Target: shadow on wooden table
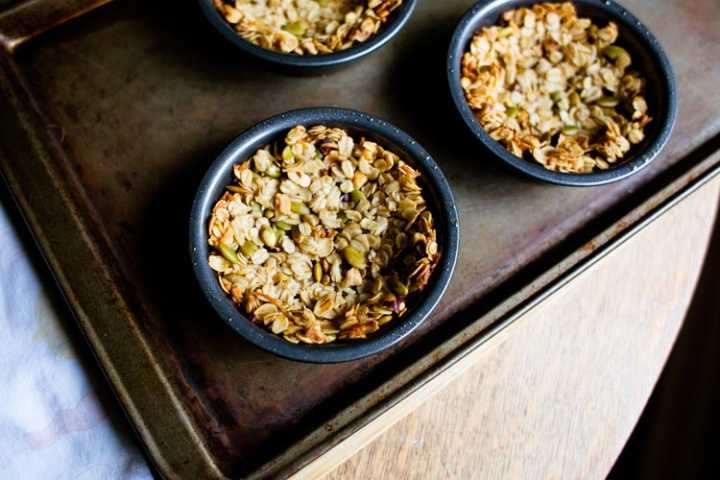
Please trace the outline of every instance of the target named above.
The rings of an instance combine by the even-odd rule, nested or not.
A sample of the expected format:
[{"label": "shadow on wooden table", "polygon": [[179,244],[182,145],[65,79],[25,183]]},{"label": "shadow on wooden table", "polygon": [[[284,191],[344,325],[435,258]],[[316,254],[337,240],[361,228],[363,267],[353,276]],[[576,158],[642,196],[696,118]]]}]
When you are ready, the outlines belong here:
[{"label": "shadow on wooden table", "polygon": [[609,475],[609,479],[720,478],[720,457],[714,444],[715,436],[720,429],[720,302],[720,214],[716,220],[705,264],[684,323],[667,364],[639,421],[626,446]]}]

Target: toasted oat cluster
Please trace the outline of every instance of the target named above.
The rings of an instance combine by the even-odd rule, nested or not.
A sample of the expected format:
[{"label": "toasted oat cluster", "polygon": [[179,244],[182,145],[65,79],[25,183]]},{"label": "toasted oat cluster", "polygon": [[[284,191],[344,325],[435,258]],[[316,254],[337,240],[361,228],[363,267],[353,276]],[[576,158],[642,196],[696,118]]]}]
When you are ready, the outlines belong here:
[{"label": "toasted oat cluster", "polygon": [[651,121],[644,95],[645,81],[639,73],[631,70],[632,59],[626,50],[615,44],[618,38],[618,26],[612,22],[601,28],[586,18],[579,18],[573,3],[543,3],[504,12],[500,25],[484,28],[477,32],[463,58],[461,83],[469,105],[486,131],[516,156],[534,159],[549,170],[572,173],[588,173],[609,168],[622,160],[634,145],[644,141],[644,127]]},{"label": "toasted oat cluster", "polygon": [[210,267],[217,272],[222,289],[256,322],[293,343],[324,344],[340,339],[362,339],[407,312],[406,302],[426,287],[440,255],[432,213],[428,210],[418,178],[421,174],[392,152],[373,142],[363,139],[355,139],[342,129],[314,126],[308,130],[301,125],[288,132],[284,141],[258,150],[251,159],[234,167],[234,181],[214,207],[209,224]]},{"label": "toasted oat cluster", "polygon": [[401,5],[403,0],[214,0],[216,7],[243,38],[264,48],[284,53],[292,53],[300,55],[316,55],[327,54],[347,49],[356,44],[364,42],[377,33],[382,24],[386,22],[390,14]]}]

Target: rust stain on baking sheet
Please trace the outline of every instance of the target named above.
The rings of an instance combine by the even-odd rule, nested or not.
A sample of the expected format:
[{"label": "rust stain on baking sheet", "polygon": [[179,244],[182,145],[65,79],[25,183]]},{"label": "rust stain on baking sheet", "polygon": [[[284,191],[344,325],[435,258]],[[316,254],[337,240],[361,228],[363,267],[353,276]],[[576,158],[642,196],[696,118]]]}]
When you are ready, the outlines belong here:
[{"label": "rust stain on baking sheet", "polygon": [[587,253],[591,253],[595,251],[597,247],[594,241],[590,241],[581,247],[582,250]]}]

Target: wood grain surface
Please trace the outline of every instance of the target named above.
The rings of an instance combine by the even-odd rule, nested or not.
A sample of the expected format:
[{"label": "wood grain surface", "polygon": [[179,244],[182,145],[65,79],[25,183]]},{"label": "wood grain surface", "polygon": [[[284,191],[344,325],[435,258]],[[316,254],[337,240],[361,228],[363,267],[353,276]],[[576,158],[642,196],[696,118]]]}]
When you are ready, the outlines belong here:
[{"label": "wood grain surface", "polygon": [[[611,468],[636,423],[659,376],[684,317],[703,262],[718,205],[720,178],[716,178],[509,328],[501,339],[481,348],[463,375],[329,475],[329,479],[500,478],[603,478]],[[320,477],[415,407],[411,404],[402,404],[305,469],[298,477]],[[426,389],[412,400],[415,405],[430,396],[439,387]],[[439,386],[449,380],[438,378]]]}]

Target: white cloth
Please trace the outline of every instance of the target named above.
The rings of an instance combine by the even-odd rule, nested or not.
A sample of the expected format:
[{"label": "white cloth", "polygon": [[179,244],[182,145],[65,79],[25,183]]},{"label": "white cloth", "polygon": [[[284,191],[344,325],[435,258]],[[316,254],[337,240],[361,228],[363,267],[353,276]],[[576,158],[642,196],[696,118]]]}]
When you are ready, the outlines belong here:
[{"label": "white cloth", "polygon": [[31,239],[22,229],[27,228],[13,215],[11,220],[6,210],[15,208],[3,193],[0,202],[0,479],[151,479],[151,474],[123,416],[81,336],[78,328],[55,292],[51,277],[47,274],[34,245],[23,245]]}]

